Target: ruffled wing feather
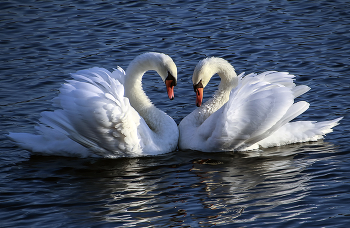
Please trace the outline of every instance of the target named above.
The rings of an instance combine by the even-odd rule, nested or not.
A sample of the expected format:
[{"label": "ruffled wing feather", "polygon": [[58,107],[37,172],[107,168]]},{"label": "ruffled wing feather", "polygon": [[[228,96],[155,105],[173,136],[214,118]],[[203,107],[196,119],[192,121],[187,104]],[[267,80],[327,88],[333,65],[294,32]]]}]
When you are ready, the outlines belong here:
[{"label": "ruffled wing feather", "polygon": [[[15,140],[22,146],[35,152],[49,153],[59,155],[95,156],[93,154],[88,155],[89,151],[104,157],[112,157],[135,156],[142,154],[140,134],[145,137],[149,136],[150,132],[146,124],[130,104],[128,98],[124,97],[124,87],[123,85],[125,73],[120,67],[111,73],[106,69],[94,67],[90,69],[78,71],[72,75],[73,80],[68,80],[60,89],[59,95],[53,99],[53,105],[59,109],[48,112],[41,113],[40,123],[37,129],[39,135],[23,133],[10,133],[9,137]],[[143,123],[142,127],[139,123]]]},{"label": "ruffled wing feather", "polygon": [[[293,104],[295,95],[306,92],[309,88],[305,86],[297,88],[292,80],[294,76],[283,72],[265,72],[259,75],[251,74],[244,77],[240,76],[239,84],[231,93],[229,101],[223,107],[213,114],[199,127],[197,132],[202,132],[202,139],[206,138],[208,152],[209,150],[229,150],[245,148],[267,137],[288,122],[305,111],[309,107],[308,103],[303,101]],[[204,129],[211,126],[209,131]],[[204,135],[204,132],[211,135]],[[216,124],[209,124],[211,122]]]},{"label": "ruffled wing feather", "polygon": [[42,113],[41,122],[58,130],[66,134],[69,138],[90,149],[97,154],[107,157],[117,157],[134,155],[141,152],[140,144],[140,140],[137,129],[140,124],[140,117],[136,111],[130,106],[128,99],[124,97],[124,87],[121,82],[125,72],[119,69],[112,73],[102,68],[91,68],[91,69],[79,71],[71,76],[76,80],[71,80],[66,84],[61,87],[59,96],[55,100],[55,104],[61,108],[53,112],[46,112]]}]

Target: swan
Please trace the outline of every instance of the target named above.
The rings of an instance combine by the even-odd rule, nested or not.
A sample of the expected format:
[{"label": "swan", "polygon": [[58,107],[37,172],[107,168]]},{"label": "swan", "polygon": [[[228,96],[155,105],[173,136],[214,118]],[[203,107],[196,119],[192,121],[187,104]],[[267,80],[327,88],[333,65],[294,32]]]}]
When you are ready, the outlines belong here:
[{"label": "swan", "polygon": [[170,100],[174,99],[174,87],[177,83],[177,68],[170,56],[160,53],[150,52],[139,55],[130,63],[125,73],[121,66],[111,72],[103,68],[96,67],[78,71],[72,75],[73,79],[62,85],[58,96],[53,99],[53,105],[57,110],[42,112],[39,125],[35,127],[38,134],[20,133],[9,133],[9,137],[22,147],[33,152],[56,155],[66,156],[115,158],[122,157],[135,157],[153,155],[174,151],[177,147],[179,134],[177,124],[169,115],[155,107],[142,89],[142,77],[146,71],[155,70],[165,83]]},{"label": "swan", "polygon": [[[209,57],[200,61],[195,68],[192,79],[198,108],[193,111],[180,122],[179,127],[180,134],[179,141],[179,149],[184,150],[188,149],[206,152],[232,151],[237,150],[244,151],[283,145],[300,142],[315,141],[322,138],[326,134],[332,131],[332,127],[336,126],[343,117],[328,121],[319,122],[313,121],[307,121],[289,122],[308,109],[309,105],[306,101],[293,102],[295,98],[307,92],[310,88],[304,85],[296,86],[293,82],[294,75],[283,72],[270,71],[259,74],[237,75],[232,65],[224,59],[216,57]],[[203,90],[211,78],[217,73],[221,79],[218,89],[212,98],[202,105],[203,95]]]}]

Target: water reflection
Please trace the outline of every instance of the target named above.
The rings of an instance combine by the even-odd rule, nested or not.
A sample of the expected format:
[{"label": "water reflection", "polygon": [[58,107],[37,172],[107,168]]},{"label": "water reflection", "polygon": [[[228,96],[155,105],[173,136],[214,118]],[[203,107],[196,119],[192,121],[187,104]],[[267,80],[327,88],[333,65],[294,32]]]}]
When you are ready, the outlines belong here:
[{"label": "water reflection", "polygon": [[[256,152],[257,157],[247,153],[201,153],[193,151],[180,151],[157,157],[136,159],[96,160],[86,163],[83,169],[74,169],[69,173],[80,182],[70,184],[76,185],[76,203],[85,202],[90,205],[91,209],[89,217],[116,225],[134,225],[145,226],[159,224],[163,226],[186,225],[196,224],[209,225],[228,224],[240,222],[253,222],[258,218],[269,218],[269,223],[292,219],[313,209],[315,205],[306,203],[304,199],[310,192],[310,181],[313,177],[313,173],[304,172],[304,170],[318,160],[331,158],[328,154],[333,152],[333,146],[320,142],[307,144],[293,145]],[[313,152],[318,153],[326,153],[328,156],[311,158]],[[77,217],[83,210],[77,206]],[[69,215],[74,216],[74,212]]]},{"label": "water reflection", "polygon": [[25,213],[20,216],[27,221],[40,225],[40,217],[44,223],[57,221],[57,217],[67,218],[67,225],[82,226],[94,224],[113,226],[157,226],[164,227],[185,225],[192,226],[206,226],[239,223],[258,225],[292,221],[310,216],[319,202],[310,195],[311,191],[322,191],[319,186],[318,179],[328,175],[335,168],[330,165],[325,166],[320,164],[330,164],[336,150],[333,145],[320,141],[313,143],[297,144],[250,153],[204,153],[193,151],[179,151],[155,157],[131,159],[127,158],[114,160],[100,159],[85,159],[45,156],[34,156],[14,166],[3,167],[8,175],[1,181],[6,187],[1,190],[8,201],[0,201],[2,207],[7,209],[4,216],[16,218],[19,210],[25,209]]}]

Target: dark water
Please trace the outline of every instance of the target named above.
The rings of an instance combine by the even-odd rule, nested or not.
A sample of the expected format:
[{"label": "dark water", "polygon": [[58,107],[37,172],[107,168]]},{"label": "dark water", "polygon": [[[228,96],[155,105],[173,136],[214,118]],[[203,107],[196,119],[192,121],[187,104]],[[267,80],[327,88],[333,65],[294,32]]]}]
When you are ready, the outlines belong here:
[{"label": "dark water", "polygon": [[[69,4],[65,1],[18,1],[0,2],[0,5],[0,170],[0,227],[221,227],[347,227],[350,223],[350,152],[349,148],[350,66],[350,1],[121,1],[75,1]],[[224,57],[233,64],[238,73],[262,72],[268,70],[287,71],[297,76],[297,83],[311,86],[311,91],[301,97],[312,105],[298,120],[328,120],[344,116],[339,126],[322,141],[292,145],[247,153],[202,153],[191,151],[178,151],[155,157],[128,159],[84,159],[34,155],[14,145],[5,135],[9,132],[33,132],[42,111],[52,110],[50,100],[58,94],[58,89],[71,72],[96,66],[112,69],[119,65],[125,69],[130,61],[137,55],[149,51],[163,52],[171,56],[177,65],[179,81],[175,93],[176,99],[169,102],[161,79],[153,73],[147,73],[143,86],[156,105],[174,118],[177,123],[196,107],[191,82],[192,72],[198,61],[207,56]],[[211,96],[217,85],[218,78],[207,89],[206,99]]]}]

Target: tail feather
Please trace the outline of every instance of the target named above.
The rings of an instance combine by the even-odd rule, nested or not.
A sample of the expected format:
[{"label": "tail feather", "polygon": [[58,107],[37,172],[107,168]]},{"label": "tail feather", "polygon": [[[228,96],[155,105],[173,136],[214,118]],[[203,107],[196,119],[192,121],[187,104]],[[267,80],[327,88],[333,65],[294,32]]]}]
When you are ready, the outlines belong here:
[{"label": "tail feather", "polygon": [[298,143],[310,141],[316,141],[323,138],[323,136],[333,131],[333,127],[338,126],[339,122],[343,117],[341,117],[336,119],[328,121],[317,122],[313,121],[305,121],[291,122],[286,124],[280,128],[275,132],[266,138],[256,143],[264,148],[276,146],[280,146],[289,144],[294,143]]},{"label": "tail feather", "polygon": [[83,157],[94,156],[88,149],[77,143],[72,140],[65,135],[61,133],[50,128],[46,127],[42,125],[36,127],[38,131],[42,132],[44,134],[17,133],[10,133],[7,135],[11,140],[15,141],[17,145],[21,146],[24,149],[37,153],[41,153],[54,155],[61,156],[70,156],[74,155],[78,157]]},{"label": "tail feather", "polygon": [[344,118],[342,117],[335,119],[334,120],[318,122],[315,123],[315,127],[321,131],[322,133],[322,135],[329,134],[327,133],[333,132],[333,130],[332,128],[338,125],[340,120],[341,120]]}]

